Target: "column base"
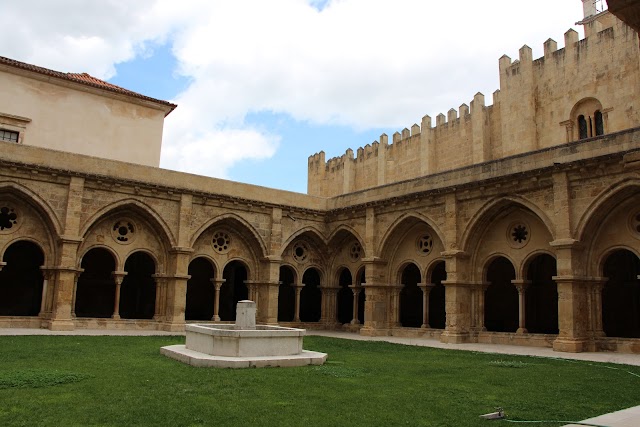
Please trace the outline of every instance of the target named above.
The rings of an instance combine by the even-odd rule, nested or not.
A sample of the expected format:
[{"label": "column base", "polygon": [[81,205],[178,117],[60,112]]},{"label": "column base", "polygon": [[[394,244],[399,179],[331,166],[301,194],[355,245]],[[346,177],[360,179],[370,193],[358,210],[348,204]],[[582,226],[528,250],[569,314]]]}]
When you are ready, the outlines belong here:
[{"label": "column base", "polygon": [[389,336],[391,332],[387,329],[379,329],[368,327],[364,326],[366,327],[361,328],[359,332],[361,336],[368,336],[372,337],[379,336]]},{"label": "column base", "polygon": [[440,342],[445,343],[457,344],[470,343],[470,334],[467,332],[452,332],[444,331],[440,337]]},{"label": "column base", "polygon": [[221,320],[220,317],[221,316],[215,315],[214,315],[211,320],[214,321],[219,322]]},{"label": "column base", "polygon": [[184,323],[180,324],[170,323],[166,323],[161,326],[162,331],[163,330],[169,332],[177,332],[184,333],[185,331],[185,325]]},{"label": "column base", "polygon": [[70,331],[75,330],[75,325],[73,321],[71,320],[52,320],[49,322],[48,329],[49,329],[53,331]]},{"label": "column base", "polygon": [[422,323],[421,328],[424,329],[430,328],[430,325],[428,324],[423,324]]},{"label": "column base", "polygon": [[553,350],[561,352],[570,352],[575,353],[589,351],[589,347],[590,343],[588,339],[568,338],[557,338],[553,343]]},{"label": "column base", "polygon": [[528,330],[525,328],[518,328],[518,331],[517,329],[516,334],[524,334],[528,333]]},{"label": "column base", "polygon": [[354,319],[349,323],[352,325],[360,325],[360,321],[356,319]]},{"label": "column base", "polygon": [[117,315],[112,315],[111,319],[112,318],[114,320],[121,320],[121,319],[120,315],[115,314]]}]

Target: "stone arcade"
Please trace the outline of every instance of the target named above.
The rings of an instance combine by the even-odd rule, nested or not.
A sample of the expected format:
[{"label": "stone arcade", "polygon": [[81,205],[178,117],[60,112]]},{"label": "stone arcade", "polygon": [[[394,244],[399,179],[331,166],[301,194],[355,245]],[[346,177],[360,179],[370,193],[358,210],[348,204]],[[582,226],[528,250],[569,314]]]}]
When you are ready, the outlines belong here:
[{"label": "stone arcade", "polygon": [[[163,119],[176,105],[137,94],[81,74],[65,74],[0,57],[0,262],[0,327],[73,328],[135,328],[184,331],[186,322],[234,322],[236,302],[247,299],[256,300],[258,323],[294,327],[342,329],[369,335],[429,336],[451,343],[474,342],[548,346],[560,351],[619,351],[640,353],[640,44],[637,32],[608,11],[599,13],[585,0],[584,40],[573,30],[566,31],[562,50],[551,38],[544,44],[544,57],[534,60],[529,46],[521,47],[517,61],[505,56],[499,60],[500,86],[489,107],[480,93],[470,102],[437,117],[434,127],[430,118],[379,141],[325,162],[323,152],[310,157],[307,195],[158,169],[157,162]],[[138,141],[120,148],[115,141]],[[90,147],[109,147],[104,154]]]}]

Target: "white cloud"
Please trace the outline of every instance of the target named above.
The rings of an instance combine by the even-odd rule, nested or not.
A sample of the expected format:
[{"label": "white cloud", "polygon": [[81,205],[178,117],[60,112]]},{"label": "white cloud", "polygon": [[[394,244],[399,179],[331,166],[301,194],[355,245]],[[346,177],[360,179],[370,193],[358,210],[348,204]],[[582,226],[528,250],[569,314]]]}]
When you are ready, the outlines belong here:
[{"label": "white cloud", "polygon": [[404,128],[418,121],[424,113],[433,116],[470,101],[475,93],[482,90],[489,105],[492,92],[498,88],[498,59],[504,52],[516,60],[519,47],[526,43],[534,49],[534,56],[542,56],[542,43],[550,36],[563,45],[563,34],[582,14],[580,0],[535,3],[507,0],[439,2],[419,0],[231,0],[152,0],[87,2],[83,0],[25,0],[0,4],[5,34],[13,36],[0,38],[0,55],[66,71],[86,71],[104,79],[114,74],[114,65],[143,54],[149,42],[169,41],[179,62],[179,73],[190,78],[192,84],[175,100],[180,106],[166,120],[162,166],[222,177],[234,163],[249,158],[267,158],[275,152],[279,138],[244,124],[248,112],[271,111],[318,124],[339,124],[361,129],[376,127]]}]

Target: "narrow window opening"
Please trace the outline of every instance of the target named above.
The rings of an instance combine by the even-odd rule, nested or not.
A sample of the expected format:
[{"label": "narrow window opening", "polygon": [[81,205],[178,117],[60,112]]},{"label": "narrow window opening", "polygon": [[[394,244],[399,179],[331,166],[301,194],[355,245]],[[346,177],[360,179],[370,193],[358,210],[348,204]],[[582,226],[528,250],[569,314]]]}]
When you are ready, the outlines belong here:
[{"label": "narrow window opening", "polygon": [[594,115],[595,117],[596,136],[603,135],[604,133],[604,129],[602,113],[600,111],[596,111]]},{"label": "narrow window opening", "polygon": [[587,132],[587,124],[585,119],[583,115],[579,115],[578,119],[579,139],[583,139],[588,137]]},{"label": "narrow window opening", "polygon": [[588,133],[589,137],[593,137],[593,132],[592,119],[593,118],[589,117],[588,126]]}]

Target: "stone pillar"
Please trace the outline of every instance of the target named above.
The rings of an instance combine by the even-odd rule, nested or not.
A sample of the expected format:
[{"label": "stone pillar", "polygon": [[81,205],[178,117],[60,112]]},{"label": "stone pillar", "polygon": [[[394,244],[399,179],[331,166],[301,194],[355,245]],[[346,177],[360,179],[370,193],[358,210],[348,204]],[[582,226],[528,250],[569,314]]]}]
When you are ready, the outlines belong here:
[{"label": "stone pillar", "polygon": [[324,288],[324,295],[326,295],[326,307],[323,303],[323,311],[327,310],[326,311],[325,319],[325,323],[327,327],[334,328],[338,325],[337,318],[337,294],[340,288],[341,287],[337,287],[332,286]]},{"label": "stone pillar", "polygon": [[[43,275],[43,285],[41,301],[41,307],[39,315],[42,318],[50,316],[51,312],[51,296],[52,294],[49,283],[52,282],[55,276],[54,272],[52,269],[44,267],[40,267]],[[74,309],[75,307],[75,289],[74,291],[74,297],[72,305],[72,318],[75,317]],[[6,262],[1,264],[6,265]],[[2,268],[0,265],[0,272]]]},{"label": "stone pillar", "polygon": [[519,327],[516,333],[519,334],[523,334],[528,333],[526,326],[526,312],[525,308],[526,298],[526,290],[531,282],[526,280],[512,280],[511,282],[516,288],[518,292],[519,300]]},{"label": "stone pillar", "polygon": [[447,279],[441,283],[445,286],[446,316],[446,321],[445,330],[440,337],[441,342],[452,343],[462,343],[469,342],[470,338],[471,324],[471,291],[474,283],[467,281],[469,275],[468,255],[464,252],[456,250],[442,252],[442,254],[445,258],[447,275]]},{"label": "stone pillar", "polygon": [[[72,303],[71,309],[72,311],[72,318],[76,317],[75,309],[76,305],[77,293],[77,289],[78,281],[80,276],[84,270],[85,269],[78,269],[76,275],[75,274],[74,285]],[[43,289],[43,293],[44,295],[44,291]]]},{"label": "stone pillar", "polygon": [[191,277],[188,273],[188,267],[193,249],[182,247],[173,247],[169,255],[167,282],[166,287],[166,308],[164,330],[171,331],[180,332],[184,331],[185,320],[186,298],[187,282]]},{"label": "stone pillar", "polygon": [[483,332],[487,330],[485,326],[485,301],[486,291],[490,283],[481,283],[480,287],[477,290],[477,299],[476,324],[479,330]]},{"label": "stone pillar", "polygon": [[294,285],[295,291],[295,311],[294,322],[300,322],[300,294],[302,289],[304,285],[302,284],[296,284]]},{"label": "stone pillar", "polygon": [[353,286],[348,286],[352,289],[353,295],[353,317],[351,323],[353,325],[357,325],[361,323],[358,319],[358,298],[361,291],[361,290],[360,286],[359,286],[351,285]]},{"label": "stone pillar", "polygon": [[221,286],[225,283],[225,279],[210,279],[210,280],[214,286],[215,291],[213,305],[214,303],[214,312],[213,316],[211,320],[214,321],[220,321],[219,311],[220,293]]},{"label": "stone pillar", "polygon": [[256,305],[256,310],[258,310],[258,301],[257,282],[255,281],[245,280],[244,283],[247,286],[248,290],[248,300],[252,301],[257,304]]},{"label": "stone pillar", "polygon": [[403,283],[399,285],[393,285],[389,287],[391,294],[391,307],[392,313],[390,325],[390,328],[401,327],[400,316],[400,295],[401,291],[404,286]]},{"label": "stone pillar", "polygon": [[601,278],[595,278],[591,280],[593,281],[586,283],[589,288],[589,298],[590,316],[591,328],[593,336],[597,338],[606,336],[603,330],[602,317],[602,292],[607,279]]},{"label": "stone pillar", "polygon": [[588,351],[590,342],[588,335],[589,323],[589,317],[588,294],[585,283],[583,278],[568,276],[557,276],[553,278],[557,282],[558,296],[559,335],[553,344],[553,349],[557,351],[574,352]]},{"label": "stone pillar", "polygon": [[156,292],[155,307],[153,319],[157,321],[163,318],[165,313],[166,305],[166,283],[167,279],[164,275],[160,274],[154,274],[152,276],[154,280],[156,288]]},{"label": "stone pillar", "polygon": [[128,273],[125,271],[121,271],[119,272],[117,271],[112,273],[116,285],[115,296],[114,309],[112,319],[116,320],[120,320],[119,306],[120,304],[121,285],[124,278]]},{"label": "stone pillar", "polygon": [[423,322],[420,328],[430,328],[429,321],[429,296],[431,291],[436,285],[429,283],[421,283],[417,285],[422,289],[423,295]]}]

